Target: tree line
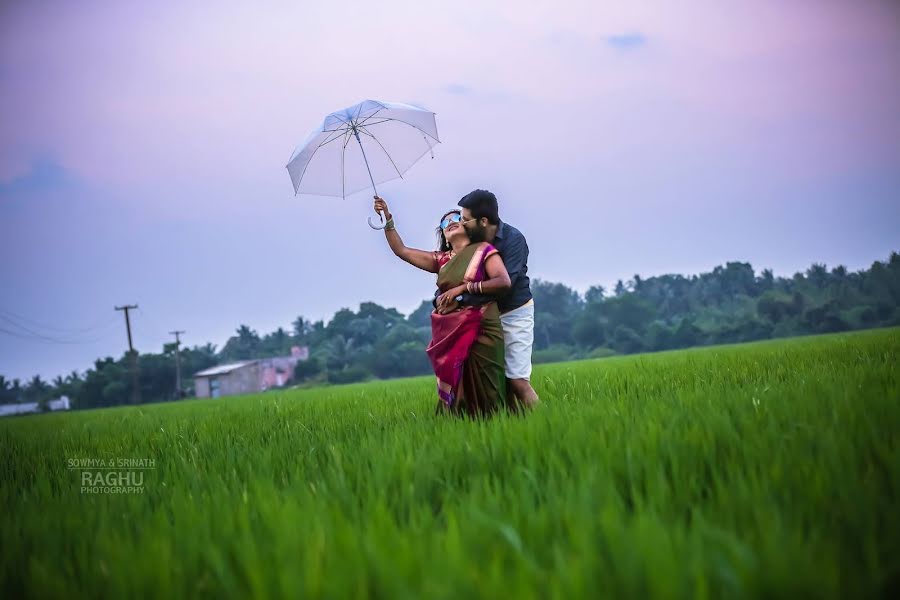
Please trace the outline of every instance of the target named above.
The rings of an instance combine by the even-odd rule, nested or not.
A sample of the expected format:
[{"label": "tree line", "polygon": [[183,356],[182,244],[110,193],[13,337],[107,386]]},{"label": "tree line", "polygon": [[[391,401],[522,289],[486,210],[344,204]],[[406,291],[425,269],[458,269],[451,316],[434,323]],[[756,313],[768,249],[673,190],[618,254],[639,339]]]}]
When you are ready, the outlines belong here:
[{"label": "tree line", "polygon": [[[750,341],[762,339],[900,325],[900,254],[893,252],[886,262],[875,261],[871,267],[854,273],[841,266],[830,269],[820,263],[790,277],[776,277],[768,268],[757,274],[749,263],[731,262],[695,276],[667,275],[618,281],[612,291],[595,285],[582,294],[563,284],[537,280],[532,282],[536,313],[534,362],[538,363]],[[408,315],[367,301],[355,311],[343,307],[327,322],[297,317],[290,326],[263,335],[242,324],[219,351],[213,343],[179,350],[187,395],[193,395],[191,374],[214,365],[241,360],[289,355],[293,344],[310,347],[310,359],[297,364],[294,384],[316,385],[428,374],[431,368],[423,349],[430,338],[430,298]],[[43,402],[67,394],[78,409],[129,403],[132,383],[129,358],[126,352],[119,358],[100,358],[83,375],[75,371],[47,382],[36,376],[25,383],[0,376],[0,402]],[[175,392],[175,343],[165,345],[160,353],[140,354],[138,380],[142,402],[173,400],[182,397]]]}]

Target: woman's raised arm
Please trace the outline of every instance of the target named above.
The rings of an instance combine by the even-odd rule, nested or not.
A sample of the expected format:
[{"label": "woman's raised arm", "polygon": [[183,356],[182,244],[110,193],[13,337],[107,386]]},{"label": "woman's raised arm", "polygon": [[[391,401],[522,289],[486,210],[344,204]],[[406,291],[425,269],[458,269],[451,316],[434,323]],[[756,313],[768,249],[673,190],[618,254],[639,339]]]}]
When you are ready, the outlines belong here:
[{"label": "woman's raised arm", "polygon": [[438,268],[433,252],[406,247],[403,242],[392,221],[392,216],[386,203],[382,198],[375,196],[374,208],[376,212],[382,215],[386,220],[387,225],[384,229],[386,239],[391,249],[395,255],[412,265],[429,272],[437,272]]}]

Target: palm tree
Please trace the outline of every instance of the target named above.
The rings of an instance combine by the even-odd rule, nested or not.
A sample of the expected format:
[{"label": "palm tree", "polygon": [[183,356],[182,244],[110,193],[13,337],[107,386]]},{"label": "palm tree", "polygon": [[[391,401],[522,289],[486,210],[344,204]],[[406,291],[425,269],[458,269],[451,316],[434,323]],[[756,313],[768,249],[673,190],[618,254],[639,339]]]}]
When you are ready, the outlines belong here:
[{"label": "palm tree", "polygon": [[323,353],[325,362],[329,369],[335,370],[339,370],[349,365],[353,362],[353,356],[356,349],[352,339],[345,338],[341,336],[338,336],[329,341],[323,348]]},{"label": "palm tree", "polygon": [[42,409],[47,400],[51,398],[53,390],[48,383],[41,379],[40,375],[35,375],[28,383],[25,388],[25,396],[28,401],[33,402],[37,402],[40,408]]}]

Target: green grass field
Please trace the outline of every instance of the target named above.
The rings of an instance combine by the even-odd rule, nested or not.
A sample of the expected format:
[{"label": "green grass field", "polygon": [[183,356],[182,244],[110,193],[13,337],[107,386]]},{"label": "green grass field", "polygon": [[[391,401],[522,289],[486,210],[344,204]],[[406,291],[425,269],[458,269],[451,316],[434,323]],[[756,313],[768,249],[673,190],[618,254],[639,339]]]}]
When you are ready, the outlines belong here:
[{"label": "green grass field", "polygon": [[[900,328],[541,366],[533,377],[544,404],[527,418],[503,417],[476,423],[434,417],[433,379],[421,378],[230,398],[4,419],[0,424],[2,491],[2,583],[5,597],[133,596],[459,598],[689,597],[874,597],[900,591]],[[67,466],[75,458],[153,458],[156,468],[143,471],[141,494],[82,493],[82,473]]]}]

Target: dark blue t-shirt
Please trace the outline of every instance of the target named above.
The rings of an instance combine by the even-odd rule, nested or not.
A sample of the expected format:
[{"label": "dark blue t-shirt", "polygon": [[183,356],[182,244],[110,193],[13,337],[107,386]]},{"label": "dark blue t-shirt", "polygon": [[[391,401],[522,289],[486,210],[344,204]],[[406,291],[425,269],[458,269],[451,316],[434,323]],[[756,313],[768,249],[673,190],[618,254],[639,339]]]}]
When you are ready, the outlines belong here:
[{"label": "dark blue t-shirt", "polygon": [[507,312],[523,305],[533,298],[530,289],[530,282],[527,272],[527,262],[529,250],[525,236],[516,228],[506,223],[501,221],[492,244],[499,252],[503,260],[510,278],[511,286],[509,293],[498,299],[498,307],[501,313]]}]

